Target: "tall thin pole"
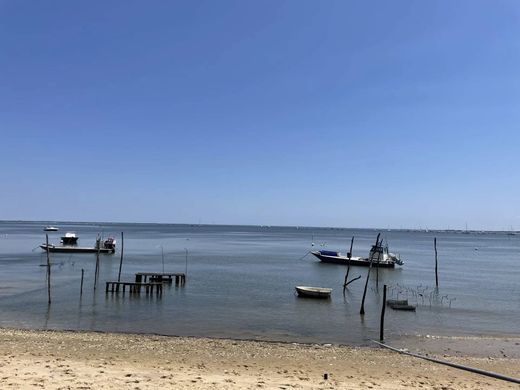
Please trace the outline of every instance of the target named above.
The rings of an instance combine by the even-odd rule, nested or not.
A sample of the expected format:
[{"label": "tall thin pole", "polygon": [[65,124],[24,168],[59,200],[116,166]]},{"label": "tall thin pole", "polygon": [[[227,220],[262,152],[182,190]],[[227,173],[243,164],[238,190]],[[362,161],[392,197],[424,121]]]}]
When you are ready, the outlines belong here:
[{"label": "tall thin pole", "polygon": [[84,269],[81,269],[81,277],[80,292],[80,298],[82,295],[83,284],[84,274]]},{"label": "tall thin pole", "polygon": [[161,246],[162,262],[162,269],[163,275],[165,271],[164,266],[164,255],[163,246]]},{"label": "tall thin pole", "polygon": [[436,286],[438,289],[439,284],[438,279],[438,265],[437,252],[436,241],[436,237],[434,238],[434,242],[435,260],[435,270]]},{"label": "tall thin pole", "polygon": [[188,250],[189,249],[185,248],[185,275],[187,275],[188,263]]},{"label": "tall thin pole", "polygon": [[99,272],[99,263],[100,245],[100,239],[99,234],[96,241],[97,248],[96,257],[95,273],[94,284],[94,290],[96,290]]},{"label": "tall thin pole", "polygon": [[348,264],[347,271],[345,277],[343,289],[343,291],[344,293],[347,285],[347,284],[350,268],[350,263],[352,255],[353,245],[354,239],[354,235],[351,240],[350,249],[348,255]]},{"label": "tall thin pole", "polygon": [[[364,292],[363,294],[361,307],[360,311],[360,315],[364,315],[365,314],[364,305],[367,289],[370,273],[372,267],[373,259],[372,261],[373,255],[372,251],[371,250],[369,262],[370,260],[369,268],[367,274],[366,282],[364,288]],[[379,243],[379,241],[380,233],[378,233],[375,246],[377,250]]]},{"label": "tall thin pole", "polygon": [[48,234],[46,234],[46,246],[47,266],[47,273],[48,301],[49,306],[51,303],[51,283],[50,279],[51,275],[51,266],[50,262],[49,249]]},{"label": "tall thin pole", "polygon": [[120,282],[121,271],[122,267],[123,259],[124,241],[124,236],[122,231],[121,233],[121,253],[119,269],[118,278],[118,282]]},{"label": "tall thin pole", "polygon": [[387,286],[385,283],[383,293],[383,301],[381,313],[380,328],[380,341],[383,342],[384,340],[384,318],[385,314],[386,300]]},{"label": "tall thin pole", "polygon": [[378,251],[378,257],[376,271],[376,287],[378,293],[378,289],[379,273],[379,262],[380,258],[379,253]]}]

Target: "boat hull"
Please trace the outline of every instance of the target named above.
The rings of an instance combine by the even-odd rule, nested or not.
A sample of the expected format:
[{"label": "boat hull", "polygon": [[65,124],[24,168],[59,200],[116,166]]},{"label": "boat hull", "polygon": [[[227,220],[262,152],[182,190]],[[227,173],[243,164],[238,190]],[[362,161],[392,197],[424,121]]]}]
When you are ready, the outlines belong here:
[{"label": "boat hull", "polygon": [[299,297],[309,298],[322,299],[329,299],[331,294],[332,289],[326,288],[314,287],[300,286],[296,286],[295,288],[297,293]]},{"label": "boat hull", "polygon": [[[49,245],[48,247],[44,244],[39,246],[45,251],[47,251],[47,247],[49,252],[64,253],[98,253],[98,248],[94,247],[88,247],[66,246],[59,246]],[[99,248],[99,254],[100,253],[107,254],[111,254],[115,253],[115,249]]]},{"label": "boat hull", "polygon": [[[349,261],[348,257],[344,256],[334,256],[321,254],[320,252],[311,252],[314,256],[318,258],[322,262],[335,264],[348,265]],[[366,267],[370,265],[370,261],[366,258],[352,257],[350,260],[350,266],[364,266]],[[385,268],[395,268],[395,262],[382,262],[372,261],[372,267]]]}]

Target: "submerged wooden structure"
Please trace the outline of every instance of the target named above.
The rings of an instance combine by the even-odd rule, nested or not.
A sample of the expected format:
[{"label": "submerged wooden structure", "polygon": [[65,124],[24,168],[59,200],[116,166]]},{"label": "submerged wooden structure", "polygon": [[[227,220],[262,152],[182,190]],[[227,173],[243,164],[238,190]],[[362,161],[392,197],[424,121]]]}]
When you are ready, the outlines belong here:
[{"label": "submerged wooden structure", "polygon": [[145,272],[140,272],[135,274],[135,282],[139,283],[143,282],[147,282],[148,279],[150,282],[165,283],[173,283],[174,279],[176,285],[185,285],[186,277],[185,273],[167,273]]},{"label": "submerged wooden structure", "polygon": [[121,292],[124,294],[127,287],[130,294],[140,294],[143,289],[146,294],[153,294],[155,289],[156,295],[162,295],[163,289],[163,283],[153,282],[131,282],[112,281],[108,281],[106,284],[106,293],[117,293]]}]

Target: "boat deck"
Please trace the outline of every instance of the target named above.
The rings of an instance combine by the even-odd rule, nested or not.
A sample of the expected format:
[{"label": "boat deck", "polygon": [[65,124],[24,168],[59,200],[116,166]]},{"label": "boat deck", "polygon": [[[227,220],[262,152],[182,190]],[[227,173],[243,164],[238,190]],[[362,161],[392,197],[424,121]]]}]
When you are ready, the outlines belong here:
[{"label": "boat deck", "polygon": [[45,251],[53,252],[60,253],[95,253],[99,251],[99,253],[107,254],[111,254],[115,253],[115,249],[104,248],[90,247],[68,246],[64,246],[48,245],[44,244],[39,246]]}]

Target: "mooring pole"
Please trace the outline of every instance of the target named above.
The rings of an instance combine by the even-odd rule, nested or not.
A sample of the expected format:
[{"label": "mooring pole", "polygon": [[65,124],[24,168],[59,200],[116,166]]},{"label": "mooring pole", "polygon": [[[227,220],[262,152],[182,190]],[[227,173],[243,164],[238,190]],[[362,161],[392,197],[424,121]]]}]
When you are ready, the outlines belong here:
[{"label": "mooring pole", "polygon": [[[360,315],[365,315],[364,304],[367,290],[370,273],[372,267],[373,259],[373,254],[371,250],[370,254],[370,258],[369,260],[370,262],[367,274],[367,276],[363,294],[361,307],[360,311]],[[377,250],[379,242],[380,233],[379,232],[376,238],[376,242],[375,246]]]},{"label": "mooring pole", "polygon": [[99,263],[100,245],[100,237],[98,236],[96,243],[97,247],[96,258],[95,275],[94,282],[94,291],[96,290],[98,278],[99,270]]},{"label": "mooring pole", "polygon": [[348,263],[347,272],[345,276],[344,284],[343,289],[343,293],[345,293],[346,288],[349,274],[350,268],[350,263],[352,255],[353,245],[354,239],[354,235],[351,240],[350,249],[348,255]]},{"label": "mooring pole", "polygon": [[386,300],[387,286],[385,283],[383,291],[383,301],[381,313],[380,326],[380,341],[383,342],[384,340],[384,318],[385,314]]},{"label": "mooring pole", "polygon": [[124,236],[122,231],[121,233],[121,253],[119,269],[118,276],[118,282],[120,282],[121,271],[122,267],[123,259],[124,241]]},{"label": "mooring pole", "polygon": [[162,269],[163,275],[165,271],[164,268],[164,254],[163,247],[161,244],[161,248],[162,262]]},{"label": "mooring pole", "polygon": [[188,262],[188,250],[189,249],[185,248],[185,276],[187,276]]},{"label": "mooring pole", "polygon": [[49,306],[51,303],[51,284],[50,280],[51,274],[51,266],[50,262],[49,249],[48,234],[46,234],[46,246],[47,266],[47,273],[48,301]]},{"label": "mooring pole", "polygon": [[378,251],[378,257],[376,271],[376,288],[378,293],[378,288],[379,272],[379,268],[380,268],[379,266],[380,256]]},{"label": "mooring pole", "polygon": [[84,269],[81,269],[81,277],[80,292],[80,298],[82,295],[83,284],[84,276]]},{"label": "mooring pole", "polygon": [[435,271],[436,285],[437,289],[439,285],[438,280],[438,266],[437,251],[436,242],[436,238],[434,238],[434,242],[435,260]]}]

